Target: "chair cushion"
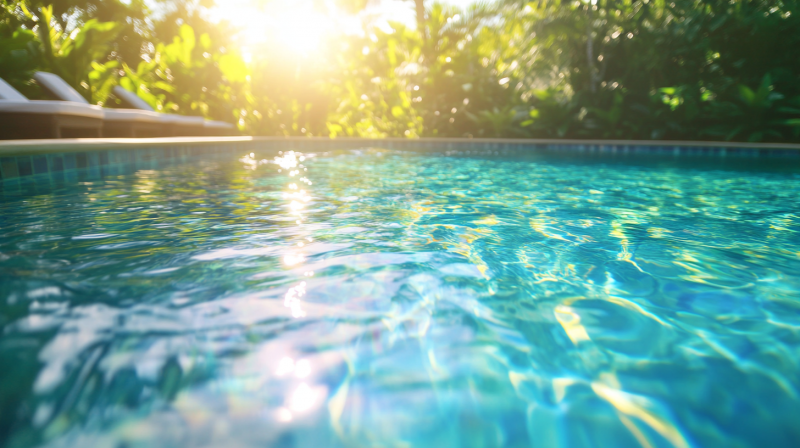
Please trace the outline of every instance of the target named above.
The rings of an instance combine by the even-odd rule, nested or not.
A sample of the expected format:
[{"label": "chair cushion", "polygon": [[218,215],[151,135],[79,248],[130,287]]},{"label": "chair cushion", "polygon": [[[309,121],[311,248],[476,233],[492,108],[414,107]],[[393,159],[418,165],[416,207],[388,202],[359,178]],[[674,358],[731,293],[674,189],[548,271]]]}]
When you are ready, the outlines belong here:
[{"label": "chair cushion", "polygon": [[234,129],[235,127],[233,124],[225,122],[219,121],[213,121],[209,120],[204,122],[204,127],[206,128],[223,129]]},{"label": "chair cushion", "polygon": [[116,86],[112,89],[115,96],[116,96],[128,105],[136,109],[144,110],[154,112],[156,111],[146,102],[137,95],[135,93],[131,92],[120,86]]},{"label": "chair cushion", "polygon": [[197,126],[202,127],[205,121],[202,117],[190,116],[186,116],[171,114],[158,114],[162,122],[185,126]]},{"label": "chair cushion", "polygon": [[103,108],[86,104],[77,104],[73,102],[61,101],[5,101],[0,101],[0,113],[15,113],[26,114],[49,115],[61,115],[78,116],[101,119],[105,118]]},{"label": "chair cushion", "polygon": [[20,102],[28,101],[28,99],[5,81],[0,78],[0,100],[5,100],[22,101]]},{"label": "chair cushion", "polygon": [[159,116],[160,114],[153,112],[135,109],[104,109],[104,120],[111,122],[128,122],[151,123],[163,123]]}]

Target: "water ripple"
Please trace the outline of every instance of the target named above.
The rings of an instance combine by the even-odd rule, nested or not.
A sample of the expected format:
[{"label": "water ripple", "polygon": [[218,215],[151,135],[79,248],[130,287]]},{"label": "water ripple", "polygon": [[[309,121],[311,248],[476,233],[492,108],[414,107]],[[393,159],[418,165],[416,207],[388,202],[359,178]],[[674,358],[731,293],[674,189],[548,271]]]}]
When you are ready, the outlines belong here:
[{"label": "water ripple", "polygon": [[791,170],[736,170],[651,163],[583,162],[555,158],[451,157],[368,150],[309,154],[294,152],[213,158],[27,194],[6,194],[0,203],[0,362],[5,366],[0,391],[0,443],[11,447],[122,446],[243,446],[588,447],[793,446],[800,437],[800,238],[800,209],[795,198],[800,180]]}]

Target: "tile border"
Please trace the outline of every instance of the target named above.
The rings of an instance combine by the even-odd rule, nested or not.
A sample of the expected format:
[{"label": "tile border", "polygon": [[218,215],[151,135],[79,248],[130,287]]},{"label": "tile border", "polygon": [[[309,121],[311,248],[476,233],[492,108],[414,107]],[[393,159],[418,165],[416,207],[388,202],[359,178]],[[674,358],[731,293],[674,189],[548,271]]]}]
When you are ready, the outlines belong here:
[{"label": "tile border", "polygon": [[483,155],[532,152],[586,155],[649,155],[683,157],[721,157],[770,158],[800,160],[800,145],[780,144],[756,144],[705,142],[623,141],[475,139],[393,139],[270,137],[203,137],[195,138],[121,139],[83,139],[0,141],[0,183],[12,180],[58,179],[86,171],[93,176],[103,176],[132,169],[153,168],[155,160],[182,158],[202,154],[290,149],[288,150],[318,151],[358,149],[373,147],[420,152],[435,152],[449,155],[466,154]]}]

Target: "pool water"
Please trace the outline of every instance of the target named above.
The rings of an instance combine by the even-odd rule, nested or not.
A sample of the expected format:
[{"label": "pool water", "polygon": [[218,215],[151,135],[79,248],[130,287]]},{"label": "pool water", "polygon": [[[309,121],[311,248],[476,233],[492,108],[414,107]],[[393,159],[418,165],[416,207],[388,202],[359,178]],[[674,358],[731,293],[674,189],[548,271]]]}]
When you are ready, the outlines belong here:
[{"label": "pool water", "polygon": [[1,197],[0,202],[0,445],[62,447],[698,447],[798,446],[800,432],[800,171],[794,168],[762,169],[753,161],[741,169],[644,159],[581,161],[555,157],[408,153],[372,149],[311,154],[295,152],[227,155]]}]

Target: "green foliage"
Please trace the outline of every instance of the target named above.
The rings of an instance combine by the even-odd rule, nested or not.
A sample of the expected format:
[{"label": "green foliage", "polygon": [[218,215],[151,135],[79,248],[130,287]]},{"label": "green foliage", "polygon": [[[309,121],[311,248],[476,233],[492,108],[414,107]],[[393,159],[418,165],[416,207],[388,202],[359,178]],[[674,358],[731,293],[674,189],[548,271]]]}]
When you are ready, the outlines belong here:
[{"label": "green foliage", "polygon": [[157,110],[167,112],[218,118],[228,121],[241,120],[240,124],[250,121],[248,111],[252,111],[252,98],[249,92],[249,70],[240,55],[230,52],[223,54],[214,48],[208,35],[204,34],[197,38],[192,27],[184,24],[170,44],[157,44],[151,53],[145,53],[135,70],[124,63],[124,76],[119,80],[122,87],[137,94]]},{"label": "green foliage", "polygon": [[330,116],[327,125],[331,135],[361,136],[368,137],[398,136],[417,137],[422,131],[422,120],[414,106],[415,94],[419,89],[416,81],[421,78],[421,52],[419,35],[396,23],[391,33],[375,29],[372,38],[357,39],[342,45],[339,66],[343,73],[339,73],[335,82],[330,82],[327,88],[334,98],[339,99],[339,104]]},{"label": "green foliage", "polygon": [[[327,39],[315,55],[300,54],[273,42],[251,49],[253,60],[242,58],[232,37],[237,33],[225,23],[210,23],[202,12],[212,2],[193,0],[159,0],[162,15],[153,20],[143,0],[56,0],[15,2],[0,0],[0,75],[27,94],[37,95],[29,80],[32,70],[42,69],[58,73],[92,102],[114,107],[119,103],[109,92],[117,84],[136,93],[158,110],[236,121],[245,133],[269,135],[300,135],[420,137],[425,136],[608,139],[718,139],[753,141],[798,141],[800,137],[800,63],[795,49],[800,47],[800,0],[535,0],[502,0],[480,3],[464,10],[422,0],[407,1],[417,17],[416,29],[403,23],[364,24],[364,34]],[[320,9],[335,3],[340,10],[354,14],[367,6],[365,0],[316,1]]]},{"label": "green foliage", "polygon": [[[41,68],[58,75],[80,92],[89,102],[102,103],[108,95],[112,64],[101,65],[97,62],[109,54],[112,43],[119,33],[120,27],[116,22],[101,22],[96,19],[91,19],[71,30],[62,28],[54,18],[52,5],[33,10],[33,17],[37,24],[38,37],[41,44]],[[103,68],[103,73],[110,73],[105,76],[100,75],[86,76],[90,68],[96,70],[95,66]]]},{"label": "green foliage", "polygon": [[24,91],[33,72],[37,68],[36,47],[35,43],[36,37],[32,31],[24,29],[18,29],[8,36],[0,35],[0,77],[19,89]]},{"label": "green foliage", "polygon": [[[733,2],[718,0],[677,0],[670,2],[651,0],[572,2],[554,0],[533,2],[507,1],[504,8],[504,20],[500,34],[515,42],[513,54],[520,59],[512,75],[523,81],[519,91],[539,109],[535,93],[544,84],[563,93],[569,100],[561,101],[563,116],[557,120],[561,136],[577,138],[731,139],[755,141],[787,141],[797,138],[789,120],[794,112],[787,99],[800,96],[800,61],[792,55],[800,40],[797,1],[748,0]],[[539,127],[527,122],[534,136],[553,136],[548,130],[558,112],[541,110],[536,119],[548,124]]]},{"label": "green foliage", "polygon": [[36,35],[31,30],[24,28],[23,20],[17,13],[17,4],[3,0],[0,4],[0,77],[24,93],[33,93],[29,81],[33,72],[38,66]]}]

